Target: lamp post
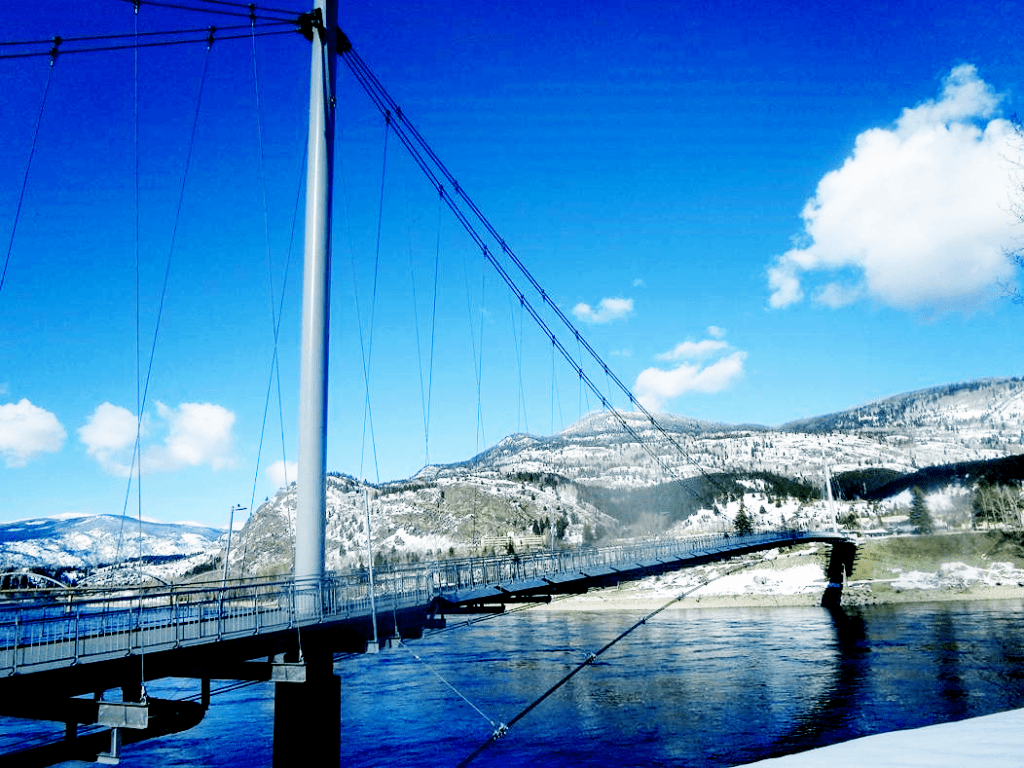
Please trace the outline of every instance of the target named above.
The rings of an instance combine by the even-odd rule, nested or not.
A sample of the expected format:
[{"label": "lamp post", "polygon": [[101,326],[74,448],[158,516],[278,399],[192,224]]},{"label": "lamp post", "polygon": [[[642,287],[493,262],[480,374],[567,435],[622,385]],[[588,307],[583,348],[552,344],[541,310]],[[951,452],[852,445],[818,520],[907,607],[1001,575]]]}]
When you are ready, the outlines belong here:
[{"label": "lamp post", "polygon": [[233,518],[236,511],[245,511],[247,508],[241,505],[233,505],[231,508],[231,512],[229,520],[229,525],[227,545],[225,555],[224,572],[222,586],[226,587],[228,575],[230,553],[232,530],[233,532]]}]

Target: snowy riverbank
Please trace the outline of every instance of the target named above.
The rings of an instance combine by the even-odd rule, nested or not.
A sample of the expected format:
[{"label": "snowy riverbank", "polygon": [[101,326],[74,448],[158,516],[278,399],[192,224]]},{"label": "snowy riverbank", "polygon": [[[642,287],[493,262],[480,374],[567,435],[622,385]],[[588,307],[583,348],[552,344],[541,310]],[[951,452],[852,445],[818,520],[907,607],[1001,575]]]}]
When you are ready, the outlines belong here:
[{"label": "snowy riverbank", "polygon": [[[739,563],[734,561],[686,569],[554,601],[543,610],[608,610],[655,609],[684,593],[686,597],[673,605],[673,609],[818,605],[827,583],[823,571],[823,554],[814,550],[788,554],[770,553],[765,557]],[[1024,571],[1007,562],[994,562],[980,568],[955,561],[942,563],[935,572],[892,570],[891,578],[848,582],[844,589],[843,605],[855,605],[955,600],[980,600],[1024,598]]]},{"label": "snowy riverbank", "polygon": [[874,735],[791,755],[747,764],[746,768],[813,768],[825,765],[835,768],[862,768],[866,766],[885,768],[959,768],[965,766],[984,766],[988,768],[1016,768],[1022,764],[1020,751],[1021,733],[1024,728],[1024,709],[1004,712],[960,721]]}]

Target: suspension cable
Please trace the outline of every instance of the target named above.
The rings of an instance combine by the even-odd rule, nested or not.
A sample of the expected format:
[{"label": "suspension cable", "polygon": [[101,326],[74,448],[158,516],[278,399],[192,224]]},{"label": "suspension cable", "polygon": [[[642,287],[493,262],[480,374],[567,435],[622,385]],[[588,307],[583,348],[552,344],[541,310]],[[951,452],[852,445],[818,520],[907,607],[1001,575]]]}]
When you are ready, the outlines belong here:
[{"label": "suspension cable", "polygon": [[[138,31],[123,33],[66,37],[60,38],[62,44],[70,44],[102,41],[131,40],[125,48],[144,47],[135,45],[140,38],[169,37],[184,35],[207,34],[209,26],[175,30],[153,31],[144,32]],[[49,45],[53,42],[52,38],[18,41],[0,41],[0,47],[27,46],[44,46]],[[259,22],[258,27],[279,26],[284,23],[296,24],[294,19]],[[217,27],[219,31],[224,32],[250,29],[250,24]],[[49,52],[33,52],[29,55],[43,55]],[[72,53],[80,51],[73,49],[63,51]],[[136,0],[126,0],[135,4]],[[145,0],[138,0],[139,5]]]},{"label": "suspension cable", "polygon": [[[583,385],[598,398],[603,408],[608,410],[621,427],[642,446],[666,474],[677,479],[683,479],[674,467],[665,460],[609,400],[583,367],[582,360],[577,362],[497,258],[471,220],[470,215],[478,222],[525,278],[540,298],[540,302],[550,310],[605,375],[611,385],[626,396],[634,408],[654,430],[710,483],[721,490],[725,490],[690,454],[676,437],[668,432],[613,371],[544,289],[467,194],[407,118],[360,56],[354,51],[348,38],[339,30],[339,52],[348,67],[381,113],[394,114],[393,129],[410,154],[488,261],[570,366],[575,370]],[[454,190],[457,199],[447,192],[449,188]]]},{"label": "suspension cable", "polygon": [[695,586],[690,587],[658,608],[644,616],[607,643],[596,652],[591,654],[521,711],[506,724],[502,724],[492,733],[491,737],[466,758],[458,764],[458,768],[463,768],[469,764],[492,744],[505,735],[512,726],[523,718],[586,667],[619,642],[653,618],[697,590],[718,579],[749,567],[751,563],[742,563]]},{"label": "suspension cable", "polygon": [[445,685],[464,701],[494,728],[502,727],[481,710],[478,706],[459,690],[432,665],[417,654],[402,641],[400,641],[399,647],[409,652],[415,660],[424,666],[433,674]]},{"label": "suspension cable", "polygon": [[[140,424],[148,396],[148,392],[151,381],[161,321],[169,283],[171,269],[183,204],[186,185],[194,147],[208,67],[213,41],[213,29],[211,28],[203,61],[203,65],[181,181],[162,284],[153,336],[138,417]],[[131,487],[131,478],[137,466],[141,477],[141,427],[137,432],[127,487],[122,519],[126,513]],[[120,556],[123,529],[123,520],[119,535],[117,551]]]},{"label": "suspension cable", "polygon": [[[413,255],[411,232],[410,231],[407,252],[411,290],[412,323],[417,355],[417,370],[420,388],[422,417],[423,421],[425,446],[425,457],[429,457],[429,444],[428,415],[426,399],[426,393],[423,370],[423,354],[420,333],[419,310],[419,302],[416,287],[416,276]],[[408,196],[406,196],[406,209],[408,212]],[[430,459],[425,459],[424,465],[428,464]]]},{"label": "suspension cable", "polygon": [[439,280],[443,199],[439,196],[438,201],[437,222],[432,300],[428,370],[428,377],[424,411],[425,451],[424,467],[430,464],[429,438],[430,430],[430,414],[432,395],[436,322],[438,284]]},{"label": "suspension cable", "polygon": [[[524,340],[523,338],[524,328],[523,308],[520,304],[519,328],[516,328],[515,308],[511,294],[508,294],[510,316],[516,359],[518,385],[517,408],[517,432],[529,433],[528,417],[523,376],[523,365],[522,361]],[[522,422],[518,421],[521,415]]]},{"label": "suspension cable", "polygon": [[[180,2],[169,2],[165,0],[122,0],[123,2],[138,3],[159,7],[196,12],[248,18],[254,14],[256,6],[251,3],[247,4],[230,2],[219,0],[180,0]],[[295,18],[300,12],[280,9],[262,9],[265,13],[275,14],[276,19],[283,15],[289,18]]]},{"label": "suspension cable", "polygon": [[[257,5],[254,3],[233,2],[230,0],[190,0],[194,3],[203,3],[209,5],[214,5],[247,10],[251,16],[255,16]],[[301,12],[297,10],[261,7],[260,10],[267,13],[280,14],[294,16]],[[150,0],[139,0],[142,2],[150,3]],[[206,10],[201,7],[196,10]]]},{"label": "suspension cable", "polygon": [[[136,443],[141,442],[142,406],[140,392],[141,349],[140,345],[141,311],[140,272],[140,187],[139,164],[139,50],[137,44],[133,51],[133,132],[135,227],[136,309],[136,371],[135,375],[137,410],[138,416],[137,420]],[[140,454],[136,487],[137,492],[138,522],[138,554],[136,566],[136,574],[140,574],[143,550],[142,491],[142,471]],[[145,682],[145,648],[140,646],[140,663],[141,699],[146,701]],[[133,11],[133,24],[136,45],[138,40],[139,0],[135,0]],[[142,620],[143,601],[141,591],[138,604],[140,628]]]},{"label": "suspension cable", "polygon": [[[378,291],[379,268],[384,202],[385,197],[388,145],[391,120],[389,115],[385,114],[385,129],[383,142],[380,190],[376,233],[374,266],[366,350],[363,356],[363,367],[365,396],[360,461],[360,475],[362,475],[364,453],[366,445],[367,428],[369,430],[376,481],[380,481],[379,470],[372,416],[370,377],[372,362],[373,340],[375,325],[375,314]],[[362,332],[360,338],[362,345]]]},{"label": "suspension cable", "polygon": [[258,68],[255,27],[255,18],[251,16],[253,77],[255,100],[255,115],[259,148],[260,183],[264,216],[265,245],[273,339],[273,348],[259,442],[257,452],[249,510],[255,511],[255,497],[272,391],[276,379],[284,487],[288,488],[288,471],[281,387],[279,353],[279,340],[288,278],[302,189],[302,178],[308,149],[304,147],[299,173],[299,182],[290,230],[281,288],[278,306],[275,311],[275,291],[273,277],[273,268],[270,250],[269,213],[266,191],[265,157],[260,106]]},{"label": "suspension cable", "polygon": [[36,117],[31,144],[16,208],[7,250],[2,271],[0,271],[0,292],[4,287],[13,249],[14,242],[23,203],[40,130],[41,122],[45,107],[58,53],[58,48],[61,43],[61,39],[57,37],[51,41],[53,46],[49,54],[51,58],[44,87],[39,109]]},{"label": "suspension cable", "polygon": [[[226,27],[194,29],[171,32],[152,32],[139,34],[169,38],[142,42],[133,41],[120,43],[115,41],[129,36],[125,35],[113,35],[65,39],[58,37],[61,43],[72,42],[71,46],[61,49],[61,55],[102,52],[202,43],[207,40],[211,29],[215,30],[218,41],[250,38],[250,24]],[[261,31],[256,34],[261,37],[294,33],[299,30],[299,22],[293,19],[264,22],[258,25]],[[0,59],[15,59],[48,56],[52,55],[51,51],[46,49],[7,53],[0,50]],[[37,46],[48,44],[53,41],[35,41],[3,42],[0,46]],[[106,45],[90,45],[90,41],[114,40]],[[76,46],[75,42],[83,43]]]},{"label": "suspension cable", "polygon": [[[137,46],[133,51],[133,132],[134,222],[135,290],[135,367],[136,411],[138,415],[136,426],[136,443],[141,440],[142,411],[141,394],[141,250],[140,245],[141,233],[140,210],[140,155],[139,132],[139,57]],[[141,565],[142,549],[142,512],[141,461],[136,485],[139,525],[139,565]],[[138,26],[139,5],[136,1],[133,11],[133,22],[136,44],[139,36]]]},{"label": "suspension cable", "polygon": [[[479,321],[479,335],[478,354],[476,362],[477,369],[476,373],[477,387],[477,441],[476,452],[479,453],[486,444],[483,416],[483,397],[482,393],[483,371],[485,305],[486,285],[486,271],[481,271],[481,287]],[[470,328],[471,335],[474,329]]]}]

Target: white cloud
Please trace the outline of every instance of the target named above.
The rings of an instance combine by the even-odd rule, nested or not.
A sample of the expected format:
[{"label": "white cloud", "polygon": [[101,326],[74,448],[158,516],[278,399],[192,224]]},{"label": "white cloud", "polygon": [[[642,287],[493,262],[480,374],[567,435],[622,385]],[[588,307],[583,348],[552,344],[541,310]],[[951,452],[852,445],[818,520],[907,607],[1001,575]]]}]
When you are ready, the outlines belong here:
[{"label": "white cloud", "polygon": [[622,298],[602,298],[596,310],[586,303],[580,302],[572,310],[575,317],[584,322],[595,324],[600,324],[623,318],[632,313],[634,300]]},{"label": "white cloud", "polygon": [[125,456],[126,448],[133,448],[138,424],[136,416],[128,409],[105,402],[96,408],[85,425],[77,430],[79,439],[86,447],[88,455],[92,456],[104,470],[114,475],[127,477],[130,471],[131,451]]},{"label": "white cloud", "polygon": [[234,461],[231,451],[232,433],[235,416],[232,412],[216,404],[204,403],[183,403],[175,409],[157,401],[156,407],[158,416],[166,423],[168,432],[163,445],[150,447],[143,453],[143,470],[147,472],[176,470],[181,468],[208,465],[215,469],[219,469],[232,466]]},{"label": "white cloud", "polygon": [[22,467],[42,453],[60,451],[67,436],[66,431],[54,414],[33,404],[24,398],[18,402],[0,405],[0,453],[4,458],[7,467]]},{"label": "white cloud", "polygon": [[698,341],[687,341],[677,344],[672,350],[655,355],[656,360],[676,362],[683,360],[694,360],[701,361],[718,356],[717,360],[706,364],[684,362],[673,368],[667,370],[655,367],[644,369],[637,377],[633,390],[640,404],[650,411],[662,410],[666,402],[689,392],[713,393],[723,390],[743,374],[747,352],[735,351],[724,357],[719,355],[729,349],[729,344],[724,340],[725,330],[713,325],[706,329],[711,338]]},{"label": "white cloud", "polygon": [[635,278],[632,282],[632,287],[646,287],[645,281],[641,278]]},{"label": "white cloud", "polygon": [[814,272],[852,271],[853,280],[833,281],[813,291],[815,302],[836,308],[866,297],[897,309],[943,311],[972,309],[999,294],[999,285],[1013,282],[1015,269],[1003,250],[1013,242],[1015,221],[1009,211],[1015,195],[1012,170],[1022,151],[1010,121],[994,116],[1001,98],[978,76],[975,67],[964,64],[951,70],[939,98],[905,110],[891,128],[874,128],[858,135],[853,152],[839,169],[826,174],[802,212],[805,228],[801,243],[778,258],[768,270],[771,308],[781,308],[804,299],[802,279]]},{"label": "white cloud", "polygon": [[670,370],[664,370],[652,367],[644,370],[638,375],[634,388],[637,398],[642,405],[650,411],[660,411],[667,401],[689,392],[715,393],[723,390],[743,374],[747,352],[737,351],[703,368],[698,364],[684,363]]},{"label": "white cloud", "polygon": [[831,308],[838,308],[854,303],[863,295],[863,289],[858,285],[844,285],[837,282],[831,282],[820,289],[815,295],[815,302]]},{"label": "white cloud", "polygon": [[[143,420],[142,437],[148,437],[150,432],[164,435],[162,444],[143,445],[142,464],[143,472],[165,472],[204,465],[217,469],[233,466],[232,430],[236,415],[221,406],[207,403],[182,403],[175,409],[157,401],[155,417],[146,416]],[[127,477],[130,471],[137,426],[136,416],[126,409],[107,402],[96,408],[86,424],[78,430],[79,438],[91,456],[110,474]]]},{"label": "white cloud", "polygon": [[720,340],[707,339],[699,342],[688,341],[677,344],[675,348],[667,352],[656,355],[656,360],[673,361],[691,359],[701,359],[706,358],[728,347],[727,343]]},{"label": "white cloud", "polygon": [[297,462],[290,461],[286,462],[279,460],[265,468],[264,473],[265,476],[275,488],[279,488],[284,487],[288,484],[297,480],[298,468]]}]

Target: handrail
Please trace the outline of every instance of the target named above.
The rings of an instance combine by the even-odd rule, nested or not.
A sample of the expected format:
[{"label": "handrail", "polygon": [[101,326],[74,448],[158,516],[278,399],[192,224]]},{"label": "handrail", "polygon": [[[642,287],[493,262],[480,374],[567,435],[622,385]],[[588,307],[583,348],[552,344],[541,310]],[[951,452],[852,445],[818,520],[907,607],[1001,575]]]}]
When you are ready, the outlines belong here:
[{"label": "handrail", "polygon": [[[257,579],[155,587],[49,592],[30,599],[0,599],[0,677],[134,654],[188,646],[368,616],[371,610],[370,585],[360,572],[329,575],[321,579]],[[711,553],[806,540],[831,541],[847,538],[839,533],[806,531],[772,531],[743,536],[707,535],[596,548],[577,548],[499,557],[458,559],[378,571],[374,580],[374,596],[388,611],[426,606],[439,594],[496,583],[512,589],[515,584],[568,573],[582,577],[585,571],[601,568],[637,569],[653,562],[679,560]]]}]

